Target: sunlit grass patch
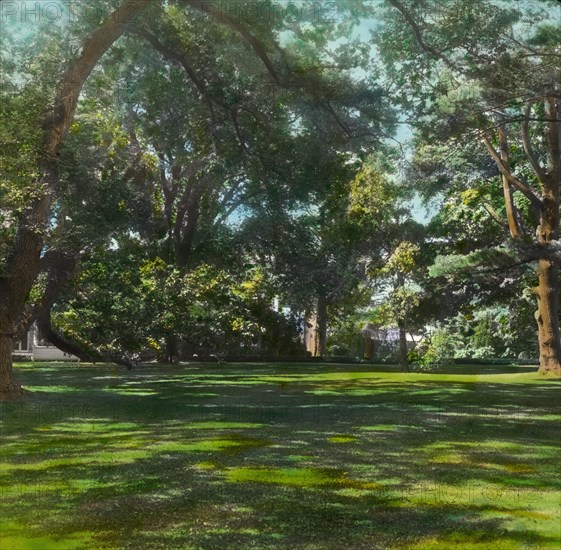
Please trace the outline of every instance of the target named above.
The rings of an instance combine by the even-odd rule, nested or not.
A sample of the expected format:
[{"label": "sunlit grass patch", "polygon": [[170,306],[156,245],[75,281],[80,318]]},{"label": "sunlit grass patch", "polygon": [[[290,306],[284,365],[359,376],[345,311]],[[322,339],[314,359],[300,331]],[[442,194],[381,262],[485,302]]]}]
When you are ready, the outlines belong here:
[{"label": "sunlit grass patch", "polygon": [[[98,419],[92,419],[88,422],[63,422],[55,424],[45,425],[41,425],[34,429],[41,431],[74,432],[72,433],[97,432],[120,432],[121,436],[124,430],[133,430],[139,426],[135,423],[129,422],[113,422],[108,419],[102,418]],[[126,433],[135,433],[130,431]]]},{"label": "sunlit grass patch", "polygon": [[223,474],[226,481],[240,483],[251,482],[283,485],[303,487],[315,487],[335,484],[339,481],[344,479],[344,474],[341,470],[333,469],[299,468],[283,468],[247,467],[227,469]]},{"label": "sunlit grass patch", "polygon": [[84,391],[86,390],[74,386],[54,385],[29,385],[25,388],[32,392],[53,393],[61,393],[63,394]]},{"label": "sunlit grass patch", "polygon": [[332,443],[351,443],[357,440],[358,439],[354,436],[344,435],[338,435],[334,436],[331,436],[327,438],[328,441]]},{"label": "sunlit grass patch", "polygon": [[241,467],[239,468],[229,468],[222,473],[226,481],[240,483],[248,482],[310,488],[317,487],[350,488],[365,490],[378,488],[377,484],[348,478],[345,471],[332,468],[279,468],[257,467]]},{"label": "sunlit grass patch", "polygon": [[363,426],[359,427],[359,430],[364,431],[395,431],[404,426],[399,425],[389,424],[377,424],[379,425]]},{"label": "sunlit grass patch", "polygon": [[92,541],[94,533],[88,531],[74,532],[66,535],[36,536],[31,535],[27,526],[13,522],[6,522],[2,521],[0,524],[0,550],[83,550],[89,546],[95,544]]},{"label": "sunlit grass patch", "polygon": [[[559,432],[559,388],[556,381],[534,381],[526,373],[504,372],[505,376],[457,373],[422,374],[374,371],[376,367],[308,364],[165,367],[140,367],[133,375],[112,376],[110,367],[63,365],[45,370],[35,365],[18,373],[23,383],[77,387],[81,392],[41,394],[35,402],[1,406],[2,432],[0,470],[0,516],[17,524],[7,535],[25,540],[40,537],[49,543],[56,534],[93,533],[81,549],[168,548],[370,548],[465,549],[518,548],[530,543],[560,549]],[[135,390],[152,393],[139,397]]]},{"label": "sunlit grass patch", "polygon": [[125,396],[129,395],[134,396],[150,396],[157,395],[161,392],[155,391],[151,391],[139,389],[131,388],[105,388],[104,391],[120,395],[125,395]]}]

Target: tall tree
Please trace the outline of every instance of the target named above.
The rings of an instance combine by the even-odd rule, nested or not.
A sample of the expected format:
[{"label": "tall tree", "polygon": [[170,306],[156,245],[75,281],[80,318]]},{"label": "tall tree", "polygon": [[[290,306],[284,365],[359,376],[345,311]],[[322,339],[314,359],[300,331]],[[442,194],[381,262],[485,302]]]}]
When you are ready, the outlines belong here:
[{"label": "tall tree", "polygon": [[13,377],[11,357],[16,326],[38,272],[45,228],[48,224],[57,178],[57,157],[64,138],[74,118],[80,92],[87,78],[101,57],[122,34],[127,24],[148,6],[150,0],[124,0],[122,4],[95,29],[85,37],[80,53],[66,65],[52,104],[43,119],[44,136],[42,146],[38,152],[35,183],[38,194],[21,214],[17,230],[10,248],[0,281],[0,394],[21,394],[22,389]]},{"label": "tall tree", "polygon": [[[448,144],[450,153],[472,141],[478,142],[495,164],[503,194],[505,226],[520,261],[535,262],[538,285],[534,289],[538,306],[536,314],[540,352],[540,372],[561,372],[561,338],[559,326],[559,218],[561,175],[561,75],[560,28],[554,23],[559,16],[559,5],[555,2],[505,4],[494,0],[456,0],[449,2],[387,0],[384,26],[377,38],[389,82],[399,91],[400,102],[423,142]],[[517,196],[523,197],[522,203],[528,203],[533,228],[525,224]]]}]

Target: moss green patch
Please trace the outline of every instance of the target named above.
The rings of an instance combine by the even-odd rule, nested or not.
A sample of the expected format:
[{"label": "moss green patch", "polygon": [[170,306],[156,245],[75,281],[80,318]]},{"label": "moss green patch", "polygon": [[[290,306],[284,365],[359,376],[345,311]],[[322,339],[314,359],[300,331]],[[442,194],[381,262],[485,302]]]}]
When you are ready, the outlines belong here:
[{"label": "moss green patch", "polygon": [[343,487],[362,489],[374,489],[378,487],[377,484],[348,479],[346,472],[342,470],[330,468],[277,468],[255,467],[228,468],[223,474],[227,481],[239,483],[249,482],[313,488],[314,487],[328,486],[334,488]]},{"label": "moss green patch", "polygon": [[353,436],[345,435],[340,435],[336,436],[331,436],[327,438],[328,441],[332,443],[350,443],[355,442],[357,438]]}]

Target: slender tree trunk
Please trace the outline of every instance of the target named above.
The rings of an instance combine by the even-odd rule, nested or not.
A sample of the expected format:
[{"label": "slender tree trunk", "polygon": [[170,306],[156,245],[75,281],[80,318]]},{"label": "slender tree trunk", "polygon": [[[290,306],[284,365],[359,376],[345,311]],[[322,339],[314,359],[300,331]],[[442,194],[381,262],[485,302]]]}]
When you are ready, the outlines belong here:
[{"label": "slender tree trunk", "polygon": [[400,366],[403,371],[409,371],[408,362],[408,353],[406,331],[406,326],[404,320],[400,320],[398,324],[399,328],[399,354]]},{"label": "slender tree trunk", "polygon": [[[503,192],[509,230],[513,239],[517,239],[521,236],[516,207],[514,202],[513,189],[508,179],[505,174],[502,174]],[[506,129],[504,125],[500,125],[499,128],[499,139],[500,155],[502,160],[507,167],[510,163],[509,148]],[[504,122],[502,118],[500,122]]]},{"label": "slender tree trunk", "polygon": [[317,304],[317,356],[326,358],[327,353],[327,324],[328,320],[327,305],[327,301],[323,296],[319,296]]},{"label": "slender tree trunk", "polygon": [[165,342],[166,349],[165,354],[165,358],[166,362],[170,364],[174,364],[177,360],[177,338],[175,334],[171,334],[166,337]]}]

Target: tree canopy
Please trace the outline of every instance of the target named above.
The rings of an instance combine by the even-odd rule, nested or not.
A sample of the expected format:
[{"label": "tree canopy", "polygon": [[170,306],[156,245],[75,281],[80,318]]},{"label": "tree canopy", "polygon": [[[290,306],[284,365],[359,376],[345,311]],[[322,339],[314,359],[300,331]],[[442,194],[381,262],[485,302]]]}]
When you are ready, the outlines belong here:
[{"label": "tree canopy", "polygon": [[[529,296],[537,298],[537,329],[541,371],[559,371],[561,355],[559,327],[559,212],[561,177],[561,36],[558,4],[552,0],[512,4],[497,0],[397,0],[340,2],[323,7],[312,1],[278,4],[264,0],[224,3],[190,0],[94,0],[88,18],[65,7],[55,22],[43,16],[31,30],[19,15],[7,17],[2,52],[2,172],[0,176],[0,392],[19,392],[11,372],[12,344],[35,323],[61,348],[88,359],[107,359],[127,364],[149,348],[169,362],[189,352],[304,354],[299,334],[314,317],[318,355],[327,355],[329,327],[353,317],[400,329],[402,364],[407,364],[406,331],[465,324],[474,350],[487,347],[495,353],[522,353],[506,328],[500,344],[485,337],[509,315],[531,318]],[[428,203],[434,214],[423,226],[413,221],[415,201]],[[371,312],[371,297],[382,289],[383,305]],[[399,143],[404,125],[411,131],[410,144]]]}]

